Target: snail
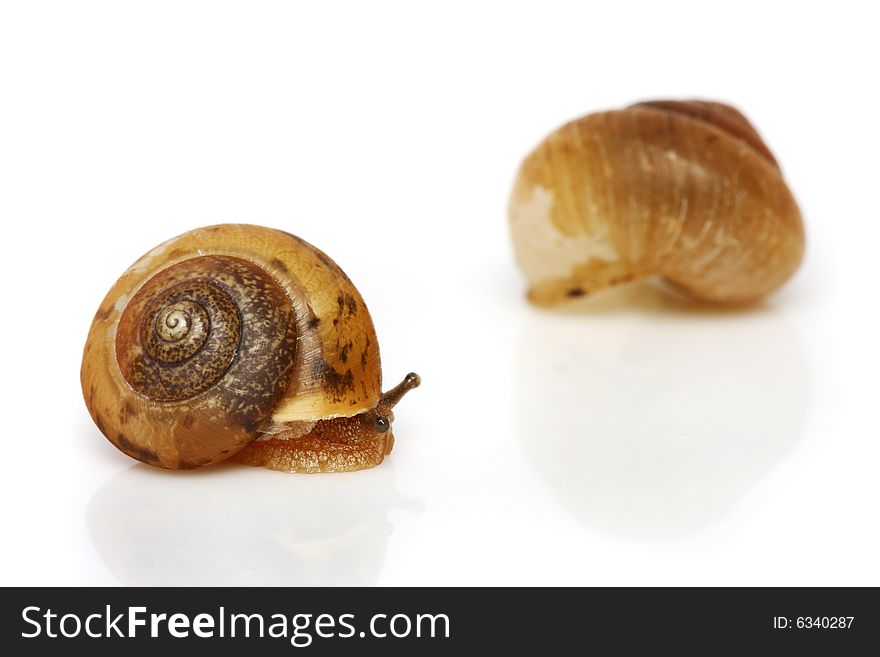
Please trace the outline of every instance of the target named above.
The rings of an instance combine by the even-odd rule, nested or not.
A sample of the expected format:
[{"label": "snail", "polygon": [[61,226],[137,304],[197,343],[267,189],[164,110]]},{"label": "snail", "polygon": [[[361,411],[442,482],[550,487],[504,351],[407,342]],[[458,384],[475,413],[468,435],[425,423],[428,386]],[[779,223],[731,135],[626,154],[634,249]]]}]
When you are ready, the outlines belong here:
[{"label": "snail", "polygon": [[93,320],[83,354],[81,381],[86,405],[98,429],[122,452],[144,463],[170,469],[191,469],[227,460],[292,472],[337,472],[363,469],[380,464],[393,447],[393,406],[421,381],[413,372],[391,390],[382,394],[379,349],[372,320],[362,297],[341,268],[323,252],[289,233],[252,225],[218,225],[189,231],[156,247],[132,265],[106,295]]},{"label": "snail", "polygon": [[618,110],[592,114],[563,125],[544,140],[525,159],[518,172],[509,206],[509,221],[516,258],[529,283],[528,300],[545,307],[636,280],[659,276],[698,300],[721,304],[740,304],[758,301],[781,286],[797,270],[804,253],[804,230],[799,208],[781,173],[777,161],[747,119],[730,105],[705,101],[649,101]]}]

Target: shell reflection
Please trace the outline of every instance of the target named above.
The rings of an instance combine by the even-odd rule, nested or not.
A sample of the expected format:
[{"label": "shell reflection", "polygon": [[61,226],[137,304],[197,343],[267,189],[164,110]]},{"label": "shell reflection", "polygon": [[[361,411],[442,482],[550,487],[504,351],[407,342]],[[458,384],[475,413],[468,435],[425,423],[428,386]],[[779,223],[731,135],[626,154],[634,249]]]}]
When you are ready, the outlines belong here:
[{"label": "shell reflection", "polygon": [[696,311],[685,303],[643,284],[567,313],[531,312],[521,344],[516,409],[521,443],[540,474],[548,481],[566,507],[585,524],[630,537],[661,538],[684,534],[704,527],[727,512],[798,443],[809,400],[810,372],[798,334],[770,307],[758,308],[750,312]]},{"label": "shell reflection", "polygon": [[111,478],[93,497],[87,511],[87,525],[99,556],[124,585],[260,585],[317,586],[374,584],[380,574],[393,524],[389,516],[394,510],[420,511],[422,502],[401,496],[396,490],[393,466],[355,473],[295,477],[227,465],[184,475],[136,465]]}]

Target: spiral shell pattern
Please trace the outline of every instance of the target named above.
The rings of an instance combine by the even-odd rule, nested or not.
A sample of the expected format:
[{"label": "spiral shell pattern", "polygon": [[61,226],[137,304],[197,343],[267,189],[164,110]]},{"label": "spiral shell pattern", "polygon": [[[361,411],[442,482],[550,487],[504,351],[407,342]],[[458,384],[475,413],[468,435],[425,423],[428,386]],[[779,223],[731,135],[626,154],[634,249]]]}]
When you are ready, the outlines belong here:
[{"label": "spiral shell pattern", "polygon": [[[270,275],[255,264],[237,257],[212,255],[187,259],[165,268],[147,280],[128,302],[120,316],[114,341],[116,365],[130,389],[118,397],[117,408],[101,415],[105,433],[124,450],[142,460],[172,467],[193,467],[224,458],[249,443],[268,419],[288,388],[292,376],[296,343],[296,321],[291,300]],[[140,419],[162,426],[173,426],[175,442],[167,444],[157,439],[155,431],[125,432]],[[192,444],[195,458],[182,457],[181,450]],[[118,425],[107,431],[109,422]]]},{"label": "spiral shell pattern", "polygon": [[313,425],[319,420],[352,417],[376,407],[381,393],[381,369],[376,334],[364,301],[347,276],[327,255],[293,235],[260,226],[230,224],[194,229],[157,246],[134,263],[107,293],[92,323],[83,354],[81,380],[86,405],[99,430],[122,452],[145,463],[172,469],[194,468],[229,459],[266,432],[291,423]]}]

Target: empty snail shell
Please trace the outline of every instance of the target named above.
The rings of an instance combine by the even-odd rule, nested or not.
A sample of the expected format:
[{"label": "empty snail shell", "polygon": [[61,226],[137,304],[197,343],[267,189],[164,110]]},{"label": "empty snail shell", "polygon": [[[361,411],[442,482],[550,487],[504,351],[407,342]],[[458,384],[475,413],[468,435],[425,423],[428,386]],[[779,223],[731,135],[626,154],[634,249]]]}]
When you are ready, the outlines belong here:
[{"label": "empty snail shell", "polygon": [[731,304],[757,301],[783,284],[796,271],[804,252],[804,232],[800,212],[773,156],[746,118],[734,108],[720,103],[698,101],[650,101],[619,110],[592,114],[564,125],[550,135],[521,163],[508,210],[516,258],[529,283],[528,299],[539,305],[551,305],[637,279],[660,276],[699,300]]},{"label": "empty snail shell", "polygon": [[378,465],[393,446],[392,408],[407,391],[419,385],[419,376],[410,374],[394,389],[382,395],[379,349],[371,317],[357,289],[332,259],[305,241],[281,231],[250,225],[219,225],[190,231],[158,246],[134,263],[109,291],[94,318],[84,351],[80,378],[87,407],[99,430],[120,450],[143,463],[173,469],[195,468],[229,459],[286,471],[309,472],[351,471]]}]

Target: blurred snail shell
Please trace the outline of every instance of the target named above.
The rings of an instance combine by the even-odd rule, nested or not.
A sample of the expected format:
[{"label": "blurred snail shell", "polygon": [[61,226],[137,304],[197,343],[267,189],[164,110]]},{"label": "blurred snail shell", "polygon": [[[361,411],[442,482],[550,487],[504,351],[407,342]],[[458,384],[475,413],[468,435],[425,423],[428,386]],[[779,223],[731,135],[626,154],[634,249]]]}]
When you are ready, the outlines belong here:
[{"label": "blurred snail shell", "polygon": [[174,469],[196,468],[228,459],[282,470],[305,472],[357,470],[379,464],[393,446],[391,407],[420,381],[413,373],[389,393],[382,394],[379,349],[370,313],[356,288],[333,260],[305,241],[281,231],[250,225],[218,225],[190,231],[158,246],[133,264],[109,291],[94,318],[84,350],[80,380],[88,409],[99,430],[121,451],[147,464]]},{"label": "blurred snail shell", "polygon": [[516,258],[529,283],[528,298],[537,305],[552,305],[637,279],[660,276],[698,300],[733,304],[757,301],[782,285],[797,270],[804,252],[804,231],[800,212],[774,157],[745,117],[731,106],[706,101],[650,101],[619,110],[591,114],[560,127],[535,148],[520,166],[508,209]]}]

